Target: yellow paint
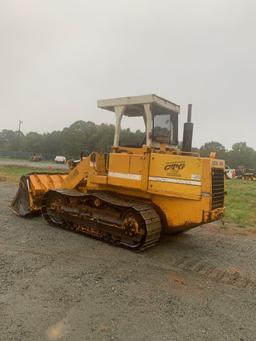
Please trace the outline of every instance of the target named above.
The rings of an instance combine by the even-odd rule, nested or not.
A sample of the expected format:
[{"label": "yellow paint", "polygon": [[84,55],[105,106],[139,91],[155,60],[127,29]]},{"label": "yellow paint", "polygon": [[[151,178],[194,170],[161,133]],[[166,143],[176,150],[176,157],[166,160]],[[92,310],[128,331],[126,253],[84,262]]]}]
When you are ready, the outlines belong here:
[{"label": "yellow paint", "polygon": [[104,154],[94,153],[85,158],[66,176],[50,175],[51,176],[30,175],[31,195],[31,205],[38,208],[35,204],[36,198],[52,188],[64,188],[68,189],[77,188],[82,191],[93,190],[105,190],[149,200],[158,207],[163,219],[163,229],[167,232],[178,230],[184,230],[220,218],[224,211],[224,207],[212,210],[212,167],[224,169],[225,163],[221,160],[184,155],[175,152],[161,151],[157,152],[146,148],[128,148],[124,149],[120,148],[109,154],[109,161],[105,163]]}]

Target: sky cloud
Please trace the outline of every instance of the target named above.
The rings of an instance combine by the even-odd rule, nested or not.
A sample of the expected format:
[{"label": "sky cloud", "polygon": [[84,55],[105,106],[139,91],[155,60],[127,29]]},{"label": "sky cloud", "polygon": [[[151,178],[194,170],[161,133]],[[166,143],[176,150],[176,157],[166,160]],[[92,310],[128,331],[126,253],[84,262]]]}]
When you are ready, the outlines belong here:
[{"label": "sky cloud", "polygon": [[[186,103],[193,103],[193,120],[195,124],[195,133],[194,144],[199,145],[210,140],[217,140],[229,147],[236,141],[246,141],[251,146],[256,148],[254,128],[256,121],[254,95],[256,72],[255,20],[256,4],[249,0],[161,0],[157,1],[145,0],[72,1],[62,0],[0,0],[0,128],[16,129],[19,119],[24,120],[23,129],[26,132],[33,130],[42,132],[62,129],[77,120],[89,120],[97,122],[114,122],[113,115],[96,108],[96,99],[103,98],[155,93],[181,105],[180,127],[186,116]],[[130,127],[137,129],[137,124],[133,123]]]}]

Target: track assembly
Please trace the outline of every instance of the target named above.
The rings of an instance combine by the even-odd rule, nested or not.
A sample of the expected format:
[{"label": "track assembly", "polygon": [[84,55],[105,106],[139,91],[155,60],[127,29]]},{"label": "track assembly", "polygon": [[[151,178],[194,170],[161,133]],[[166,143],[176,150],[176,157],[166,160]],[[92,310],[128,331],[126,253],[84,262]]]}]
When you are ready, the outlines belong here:
[{"label": "track assembly", "polygon": [[42,213],[45,220],[51,225],[72,231],[82,233],[101,240],[133,250],[142,251],[154,245],[160,239],[161,225],[160,217],[152,205],[146,202],[137,201],[128,197],[119,197],[115,194],[103,192],[96,192],[84,193],[74,190],[56,190],[47,192],[42,201]]}]

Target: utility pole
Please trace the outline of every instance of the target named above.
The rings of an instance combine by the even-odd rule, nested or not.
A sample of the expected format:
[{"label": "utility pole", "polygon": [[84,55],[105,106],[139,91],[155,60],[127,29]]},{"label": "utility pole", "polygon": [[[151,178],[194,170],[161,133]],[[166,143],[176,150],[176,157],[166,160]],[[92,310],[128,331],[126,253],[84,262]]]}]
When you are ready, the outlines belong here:
[{"label": "utility pole", "polygon": [[19,119],[18,131],[17,144],[17,148],[19,151],[20,144],[20,140],[21,128],[21,124],[24,122],[20,120]]}]

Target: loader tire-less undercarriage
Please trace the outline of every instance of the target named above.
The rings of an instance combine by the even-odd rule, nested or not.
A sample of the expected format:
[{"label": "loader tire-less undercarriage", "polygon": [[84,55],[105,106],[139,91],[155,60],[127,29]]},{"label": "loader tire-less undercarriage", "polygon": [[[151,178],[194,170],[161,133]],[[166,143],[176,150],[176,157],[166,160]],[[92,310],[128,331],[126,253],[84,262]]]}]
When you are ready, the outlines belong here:
[{"label": "loader tire-less undercarriage", "polygon": [[42,201],[42,213],[45,219],[49,224],[76,232],[82,233],[107,242],[130,249],[141,251],[155,245],[160,238],[161,226],[160,218],[154,207],[150,203],[138,201],[131,198],[118,196],[114,194],[100,191],[87,193],[82,193],[75,190],[56,190],[47,192]]}]

